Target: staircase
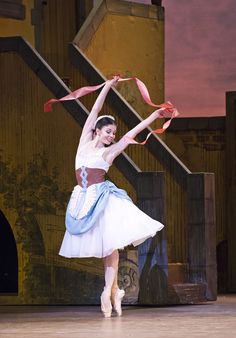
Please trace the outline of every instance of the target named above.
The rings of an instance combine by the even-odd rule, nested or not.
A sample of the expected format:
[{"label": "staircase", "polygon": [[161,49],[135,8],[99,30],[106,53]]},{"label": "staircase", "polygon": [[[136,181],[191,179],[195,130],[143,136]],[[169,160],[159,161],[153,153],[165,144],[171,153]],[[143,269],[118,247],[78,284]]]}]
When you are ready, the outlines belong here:
[{"label": "staircase", "polygon": [[[179,304],[194,303],[216,299],[216,279],[214,253],[215,249],[214,242],[214,178],[212,174],[204,173],[192,173],[175,155],[158,136],[152,135],[147,145],[138,151],[129,150],[118,157],[115,162],[116,170],[111,174],[114,181],[119,185],[123,184],[124,176],[127,183],[125,187],[143,210],[167,225],[157,238],[146,241],[139,249],[136,263],[134,260],[131,264],[138,265],[140,274],[139,285],[128,299],[128,303],[135,303],[139,293],[139,303],[144,304]],[[16,52],[57,99],[71,92],[68,87],[35,49],[19,36],[12,38],[0,38],[0,53]],[[73,79],[73,88],[104,82],[105,78],[102,74],[75,43],[70,43],[68,55],[69,65],[67,65],[69,78]],[[141,119],[138,113],[124,99],[116,89],[111,89],[103,112],[109,112],[116,116],[122,133],[136,125]],[[63,102],[63,106],[78,124],[82,127],[86,119],[93,98],[83,98],[83,103],[77,100]],[[149,130],[145,130],[139,137],[143,140]]]}]

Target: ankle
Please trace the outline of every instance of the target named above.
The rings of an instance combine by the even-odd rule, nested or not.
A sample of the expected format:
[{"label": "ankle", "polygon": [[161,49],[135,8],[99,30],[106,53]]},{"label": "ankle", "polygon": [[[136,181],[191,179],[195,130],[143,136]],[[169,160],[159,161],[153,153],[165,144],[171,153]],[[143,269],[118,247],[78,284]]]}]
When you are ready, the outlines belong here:
[{"label": "ankle", "polygon": [[112,296],[116,294],[116,293],[119,288],[118,285],[117,287],[113,287],[111,290],[111,292]]},{"label": "ankle", "polygon": [[103,292],[111,296],[112,291],[110,287],[104,286]]}]

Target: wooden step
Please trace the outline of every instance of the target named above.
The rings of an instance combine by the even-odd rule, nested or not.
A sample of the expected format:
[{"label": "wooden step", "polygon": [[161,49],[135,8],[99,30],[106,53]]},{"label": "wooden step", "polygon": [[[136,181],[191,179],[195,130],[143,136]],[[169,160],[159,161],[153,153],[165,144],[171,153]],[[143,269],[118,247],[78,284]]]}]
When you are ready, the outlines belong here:
[{"label": "wooden step", "polygon": [[195,304],[205,302],[207,301],[206,294],[206,285],[204,284],[182,283],[178,284],[169,284],[168,287],[168,299],[170,304]]},{"label": "wooden step", "polygon": [[187,283],[189,279],[188,274],[188,264],[186,263],[168,263],[168,283],[171,284],[180,284]]}]

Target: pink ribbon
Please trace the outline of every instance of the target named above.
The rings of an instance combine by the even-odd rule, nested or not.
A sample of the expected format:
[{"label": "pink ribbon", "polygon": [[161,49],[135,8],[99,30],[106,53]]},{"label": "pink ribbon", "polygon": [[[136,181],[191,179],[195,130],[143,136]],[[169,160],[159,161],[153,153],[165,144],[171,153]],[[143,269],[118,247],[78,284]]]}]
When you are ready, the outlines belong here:
[{"label": "pink ribbon", "polygon": [[[130,139],[130,143],[141,144],[145,144],[152,133],[153,134],[160,134],[164,132],[169,126],[173,118],[177,117],[179,114],[176,108],[169,102],[161,104],[156,104],[152,102],[148,91],[146,86],[142,81],[135,77],[125,78],[120,78],[119,76],[118,82],[133,80],[135,81],[138,88],[143,99],[148,105],[159,108],[164,108],[163,112],[160,112],[159,117],[164,117],[164,111],[172,114],[170,119],[163,124],[162,128],[159,128],[149,133],[147,137],[143,142],[139,143],[132,139]],[[63,97],[59,99],[51,99],[44,104],[44,112],[48,112],[52,111],[52,104],[58,102],[66,101],[70,100],[74,100],[93,92],[99,89],[104,86],[106,82],[102,83],[102,84],[94,86],[88,86],[80,88]]]},{"label": "pink ribbon", "polygon": [[52,104],[58,102],[66,101],[70,100],[74,100],[93,92],[104,86],[106,82],[102,83],[102,84],[94,86],[88,86],[80,88],[63,97],[59,99],[51,99],[44,104],[44,112],[51,112],[52,110]]},{"label": "pink ribbon", "polygon": [[[132,138],[125,136],[129,143],[132,144],[136,144],[145,145],[147,141],[152,134],[160,134],[164,132],[169,126],[173,118],[177,117],[179,114],[178,112],[173,106],[170,102],[166,102],[168,103],[161,104],[159,107],[165,108],[165,111],[172,112],[172,115],[170,119],[163,124],[162,128],[160,128],[150,131],[146,138],[143,142],[138,142],[136,141]],[[164,116],[161,112],[158,117],[164,117]]]}]

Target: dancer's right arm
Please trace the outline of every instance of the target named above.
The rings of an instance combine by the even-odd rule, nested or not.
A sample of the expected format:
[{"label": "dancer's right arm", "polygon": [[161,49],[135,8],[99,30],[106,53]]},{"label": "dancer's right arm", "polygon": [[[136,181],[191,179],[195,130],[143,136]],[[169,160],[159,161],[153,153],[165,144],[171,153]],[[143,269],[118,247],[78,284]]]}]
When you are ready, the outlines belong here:
[{"label": "dancer's right arm", "polygon": [[108,80],[98,96],[86,121],[83,128],[80,139],[79,146],[83,145],[92,140],[93,133],[96,120],[98,116],[98,114],[101,110],[106,97],[112,85],[113,85],[118,82],[119,77],[115,76],[112,80]]}]

